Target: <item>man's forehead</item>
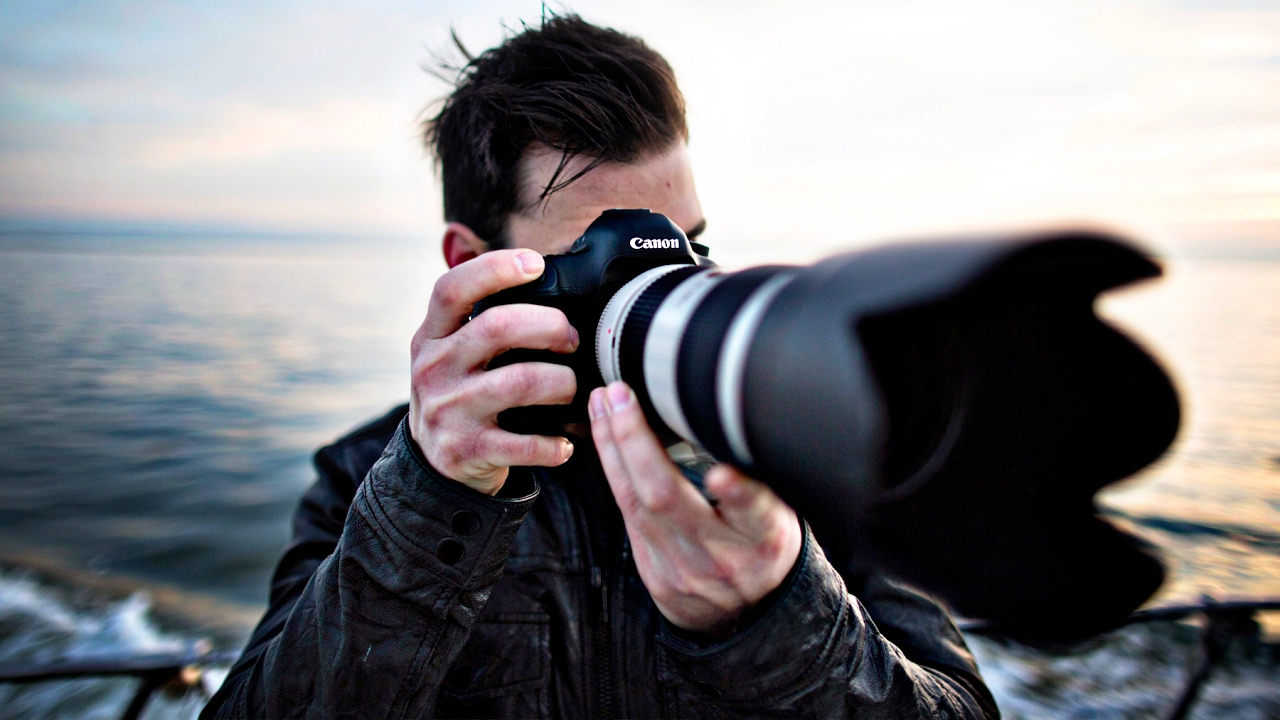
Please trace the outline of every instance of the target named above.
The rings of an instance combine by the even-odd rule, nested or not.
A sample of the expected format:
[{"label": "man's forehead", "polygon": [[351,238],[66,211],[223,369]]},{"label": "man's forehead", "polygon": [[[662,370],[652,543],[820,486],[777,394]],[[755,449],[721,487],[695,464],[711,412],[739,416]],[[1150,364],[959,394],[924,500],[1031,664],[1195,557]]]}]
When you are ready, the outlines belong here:
[{"label": "man's forehead", "polygon": [[[678,141],[665,151],[648,153],[631,162],[601,162],[592,169],[593,182],[580,185],[579,194],[583,197],[638,189],[657,184],[666,184],[672,171],[679,171],[687,161],[687,153],[683,141]],[[559,183],[571,178],[589,167],[595,158],[585,155],[578,155],[565,159],[563,152],[543,145],[536,145],[526,152],[519,165],[522,206],[529,207],[536,202],[553,178]],[[548,200],[553,198],[560,193],[553,193]]]},{"label": "man's forehead", "polygon": [[593,159],[583,156],[573,157],[561,168],[563,153],[544,146],[538,146],[525,153],[520,166],[520,209],[509,218],[508,234],[513,245],[533,248],[545,253],[563,251],[603,210],[621,207],[646,207],[665,214],[687,231],[703,222],[685,146],[681,139],[664,151],[645,155],[630,163],[602,162],[578,179],[544,199],[539,198],[559,168],[557,182],[570,178],[589,166]]}]

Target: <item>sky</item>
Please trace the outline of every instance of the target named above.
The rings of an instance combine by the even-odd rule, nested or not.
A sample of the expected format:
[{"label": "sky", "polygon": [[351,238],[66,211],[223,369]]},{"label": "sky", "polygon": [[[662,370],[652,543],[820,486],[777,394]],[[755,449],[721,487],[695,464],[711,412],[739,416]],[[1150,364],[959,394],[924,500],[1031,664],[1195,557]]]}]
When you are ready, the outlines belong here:
[{"label": "sky", "polygon": [[[551,5],[643,38],[671,61],[689,104],[690,151],[712,243],[730,239],[768,254],[783,244],[809,253],[881,239],[996,228],[1087,222],[1133,232],[1164,248],[1236,245],[1280,248],[1280,6],[1272,2],[1111,0],[835,2],[580,2]],[[449,88],[421,68],[446,49],[451,26],[473,52],[490,46],[542,13],[541,2],[396,0],[216,3],[4,1],[0,19],[0,216],[7,218],[212,224],[280,231],[435,237],[441,228],[438,178],[417,137],[423,110]]]}]

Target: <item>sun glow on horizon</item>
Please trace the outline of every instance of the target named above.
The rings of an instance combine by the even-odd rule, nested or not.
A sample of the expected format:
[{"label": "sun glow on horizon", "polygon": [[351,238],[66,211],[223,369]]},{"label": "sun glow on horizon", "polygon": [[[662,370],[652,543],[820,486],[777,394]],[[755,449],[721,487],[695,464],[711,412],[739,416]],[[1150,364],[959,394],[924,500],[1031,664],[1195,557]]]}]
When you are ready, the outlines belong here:
[{"label": "sun glow on horizon", "polygon": [[[673,63],[690,107],[691,149],[713,241],[743,242],[747,251],[784,235],[811,252],[850,242],[955,229],[1084,220],[1119,225],[1157,236],[1222,237],[1228,232],[1274,247],[1280,240],[1280,10],[1261,3],[954,2],[776,4],[578,2],[568,8],[595,22],[640,35]],[[430,236],[440,224],[438,180],[416,137],[421,110],[447,88],[421,70],[431,48],[443,47],[451,23],[473,51],[493,44],[521,19],[536,22],[542,7],[533,2],[439,3],[426,7],[389,1],[356,7],[341,4],[195,7],[163,2],[143,8],[120,3],[72,5],[59,11],[19,2],[0,24],[4,42],[0,214],[25,217],[138,218]]]}]

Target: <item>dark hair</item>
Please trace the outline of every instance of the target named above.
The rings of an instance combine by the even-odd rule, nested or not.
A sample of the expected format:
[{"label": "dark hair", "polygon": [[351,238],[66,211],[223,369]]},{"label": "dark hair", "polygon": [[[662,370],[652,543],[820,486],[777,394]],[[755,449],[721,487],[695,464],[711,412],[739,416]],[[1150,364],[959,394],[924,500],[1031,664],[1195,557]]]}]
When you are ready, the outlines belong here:
[{"label": "dark hair", "polygon": [[[539,198],[539,203],[605,161],[629,162],[648,152],[665,149],[678,139],[687,137],[684,102],[668,62],[637,38],[589,24],[576,15],[551,16],[479,55],[457,70],[455,88],[436,115],[424,123],[424,143],[434,154],[442,175],[445,219],[465,224],[493,248],[503,247],[508,216],[519,209],[519,162],[529,146],[540,143],[562,153],[561,162]],[[579,155],[591,159],[584,168],[566,177],[568,163]]]}]

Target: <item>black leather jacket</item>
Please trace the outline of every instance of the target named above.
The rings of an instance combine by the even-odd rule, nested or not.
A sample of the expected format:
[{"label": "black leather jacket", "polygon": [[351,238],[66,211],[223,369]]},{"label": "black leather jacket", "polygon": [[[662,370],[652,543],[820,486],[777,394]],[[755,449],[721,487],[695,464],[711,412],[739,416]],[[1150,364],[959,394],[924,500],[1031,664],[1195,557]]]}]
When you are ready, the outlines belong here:
[{"label": "black leather jacket", "polygon": [[880,577],[840,577],[808,531],[797,565],[783,584],[728,639],[719,642],[684,635],[664,621],[636,573],[623,525],[593,452],[580,443],[571,463],[555,470],[513,470],[499,498],[486,496],[440,476],[425,462],[403,423],[406,405],[316,453],[319,479],[304,497],[294,519],[294,535],[272,580],[270,607],[220,691],[212,699],[201,717],[539,717],[710,717],[995,718],[998,712],[957,629],[941,606],[913,589]]}]

